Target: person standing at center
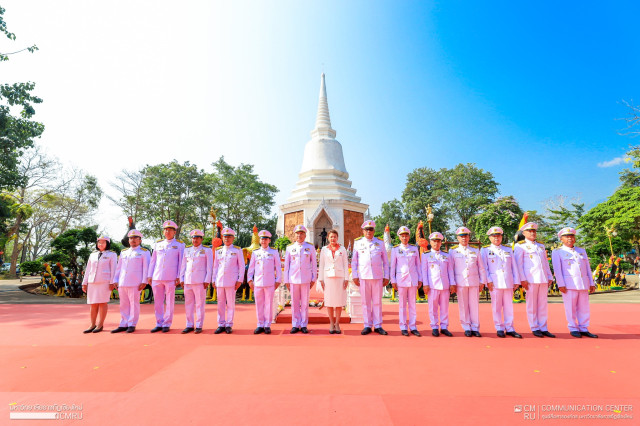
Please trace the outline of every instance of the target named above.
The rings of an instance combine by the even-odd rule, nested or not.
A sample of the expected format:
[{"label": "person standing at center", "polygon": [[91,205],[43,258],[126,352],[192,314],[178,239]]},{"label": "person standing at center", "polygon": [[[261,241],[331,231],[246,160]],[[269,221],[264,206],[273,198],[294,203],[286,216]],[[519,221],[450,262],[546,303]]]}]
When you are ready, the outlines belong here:
[{"label": "person standing at center", "polygon": [[547,322],[547,299],[548,289],[553,280],[544,244],[536,242],[538,224],[529,221],[520,228],[525,238],[515,246],[514,254],[522,286],[526,291],[526,307],[529,324],[534,336],[555,338],[556,336],[548,331]]},{"label": "person standing at center", "polygon": [[338,231],[331,229],[328,234],[329,245],[323,247],[320,254],[318,279],[324,292],[324,304],[327,308],[330,321],[330,334],[341,334],[340,321],[342,307],[346,305],[346,290],[348,283],[348,257],[346,249],[338,243]]},{"label": "person standing at center", "polygon": [[156,322],[156,327],[151,330],[152,333],[160,331],[169,333],[173,318],[175,299],[175,287],[180,285],[180,270],[185,244],[175,238],[177,227],[176,223],[170,220],[163,222],[163,232],[166,239],[159,239],[155,244],[154,249],[149,266],[148,284],[152,285]]},{"label": "person standing at center", "polygon": [[374,236],[375,228],[375,221],[367,220],[361,226],[364,236],[355,239],[351,265],[353,282],[356,286],[360,287],[364,324],[361,334],[366,335],[372,332],[372,325],[377,333],[383,335],[389,334],[382,327],[382,301],[383,287],[389,283],[389,264],[384,242]]},{"label": "person standing at center", "polygon": [[486,272],[481,260],[479,250],[469,246],[470,236],[471,231],[465,227],[461,227],[456,230],[456,234],[459,244],[451,248],[449,252],[449,256],[453,263],[455,278],[460,320],[464,333],[466,337],[481,337],[479,330],[479,295],[487,281]]},{"label": "person standing at center", "polygon": [[315,248],[310,243],[305,242],[307,230],[303,225],[297,225],[294,230],[295,238],[295,242],[287,246],[285,255],[284,276],[284,282],[291,294],[292,324],[291,334],[294,334],[301,330],[306,335],[309,331],[307,327],[308,323],[308,317],[309,295],[310,288],[314,285],[317,277],[317,258]]},{"label": "person standing at center", "polygon": [[[185,310],[186,318],[186,328],[181,332],[184,334],[194,331],[198,334],[202,332],[206,304],[205,300],[206,294],[206,289],[212,279],[213,261],[213,253],[211,248],[202,245],[204,234],[203,230],[195,229],[190,232],[192,245],[185,249],[180,270],[180,279],[184,289]],[[194,315],[196,320],[194,325]]]},{"label": "person standing at center", "polygon": [[275,290],[280,286],[282,274],[280,256],[277,250],[269,247],[272,234],[268,230],[263,230],[258,233],[260,240],[260,248],[253,251],[248,269],[247,280],[250,287],[254,292],[258,327],[254,330],[254,334],[261,334],[259,333],[271,334],[271,329],[270,327],[273,316],[273,302]]},{"label": "person standing at center", "polygon": [[218,328],[214,332],[214,334],[219,334],[223,332],[230,335],[232,332],[235,309],[236,292],[244,280],[245,265],[243,252],[241,248],[233,245],[235,237],[235,231],[229,228],[223,228],[222,233],[223,245],[216,250],[213,269],[213,283],[216,287],[218,300],[217,309]]},{"label": "person standing at center", "polygon": [[409,228],[405,226],[401,226],[397,232],[402,243],[394,246],[391,252],[390,269],[390,277],[393,288],[397,290],[399,295],[399,322],[402,336],[409,336],[407,329],[407,322],[412,334],[421,338],[416,326],[416,297],[418,289],[423,285],[419,250],[415,245],[409,244],[410,232]]}]

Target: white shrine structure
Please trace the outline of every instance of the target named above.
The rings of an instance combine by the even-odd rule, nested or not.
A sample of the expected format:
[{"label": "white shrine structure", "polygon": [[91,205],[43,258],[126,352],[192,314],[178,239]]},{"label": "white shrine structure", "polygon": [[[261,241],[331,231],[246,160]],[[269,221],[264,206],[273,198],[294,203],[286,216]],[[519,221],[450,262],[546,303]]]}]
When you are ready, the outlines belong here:
[{"label": "white shrine structure", "polygon": [[286,203],[279,206],[280,211],[276,229],[278,236],[286,236],[294,240],[293,230],[297,224],[303,224],[308,230],[307,241],[317,247],[322,246],[322,233],[334,229],[338,230],[340,244],[353,247],[353,240],[362,235],[361,228],[368,205],[360,202],[361,198],[356,195],[356,189],[351,186],[343,155],[342,146],[335,138],[336,132],[331,126],[325,82],[325,74],[322,73],[318,106],[315,128],[311,132],[311,139],[305,146],[304,155],[297,183]]}]

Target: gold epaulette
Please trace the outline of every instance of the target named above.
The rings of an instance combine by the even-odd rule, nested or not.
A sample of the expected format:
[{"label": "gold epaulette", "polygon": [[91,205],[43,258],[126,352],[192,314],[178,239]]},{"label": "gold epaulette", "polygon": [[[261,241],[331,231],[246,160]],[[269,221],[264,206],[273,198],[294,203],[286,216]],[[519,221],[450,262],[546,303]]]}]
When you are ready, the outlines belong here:
[{"label": "gold epaulette", "polygon": [[427,250],[422,253],[424,254],[432,252],[430,251],[432,250]]},{"label": "gold epaulette", "polygon": [[353,241],[357,241],[363,238],[365,236],[361,236],[357,238]]},{"label": "gold epaulette", "polygon": [[527,241],[526,240],[522,240],[517,243],[519,244],[523,244]]},{"label": "gold epaulette", "polygon": [[210,245],[204,245],[203,243],[203,247],[208,248],[212,248],[212,246]]},{"label": "gold epaulette", "polygon": [[147,248],[140,246],[141,249],[145,251],[149,251]]},{"label": "gold epaulette", "polygon": [[392,247],[395,248],[401,245],[399,244],[397,244]]},{"label": "gold epaulette", "polygon": [[234,245],[233,247],[237,249],[242,249],[238,246]]},{"label": "gold epaulette", "polygon": [[503,247],[511,248],[511,246],[510,245],[502,244]]},{"label": "gold epaulette", "polygon": [[451,247],[450,250],[453,249],[455,249],[459,247],[459,245],[455,245]]},{"label": "gold epaulette", "polygon": [[183,244],[184,244],[183,241],[176,239],[177,242]]},{"label": "gold epaulette", "polygon": [[482,248],[486,248],[490,247],[491,244],[486,245],[482,246]]},{"label": "gold epaulette", "polygon": [[162,239],[157,239],[156,242],[160,242],[164,240],[165,239],[160,238]]},{"label": "gold epaulette", "polygon": [[184,248],[189,248],[193,246],[194,245],[189,245]]},{"label": "gold epaulette", "polygon": [[128,248],[124,248],[120,251],[122,252],[130,249],[130,247],[126,247]]}]

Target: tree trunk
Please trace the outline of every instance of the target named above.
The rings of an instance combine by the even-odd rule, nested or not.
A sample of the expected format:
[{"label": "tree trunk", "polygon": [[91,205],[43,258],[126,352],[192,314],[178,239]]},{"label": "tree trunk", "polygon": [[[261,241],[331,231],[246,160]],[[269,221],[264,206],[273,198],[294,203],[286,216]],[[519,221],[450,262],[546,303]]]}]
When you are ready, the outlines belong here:
[{"label": "tree trunk", "polygon": [[16,221],[12,229],[9,233],[9,235],[15,234],[15,239],[12,256],[11,257],[11,264],[9,272],[9,276],[16,276],[16,265],[19,252],[20,254],[19,238],[19,234],[20,226],[22,222],[22,214],[17,214]]}]

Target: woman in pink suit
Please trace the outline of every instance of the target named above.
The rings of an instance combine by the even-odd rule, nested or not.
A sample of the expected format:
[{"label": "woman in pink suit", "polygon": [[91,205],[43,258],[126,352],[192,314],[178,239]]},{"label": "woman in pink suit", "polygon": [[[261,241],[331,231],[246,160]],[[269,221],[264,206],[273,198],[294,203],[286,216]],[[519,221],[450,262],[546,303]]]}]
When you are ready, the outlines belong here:
[{"label": "woman in pink suit", "polygon": [[96,247],[97,251],[91,254],[88,259],[82,284],[83,291],[87,293],[87,304],[91,305],[90,317],[91,319],[91,326],[83,332],[85,333],[97,333],[102,331],[108,308],[108,304],[111,292],[115,287],[115,274],[118,258],[116,253],[110,250],[110,238],[101,235],[97,240]]},{"label": "woman in pink suit", "polygon": [[346,305],[346,290],[348,283],[348,256],[345,248],[338,243],[338,233],[335,229],[328,232],[329,245],[323,247],[320,254],[318,279],[324,291],[324,306],[328,307],[328,311],[330,322],[330,334],[342,334],[339,325],[342,307]]}]

